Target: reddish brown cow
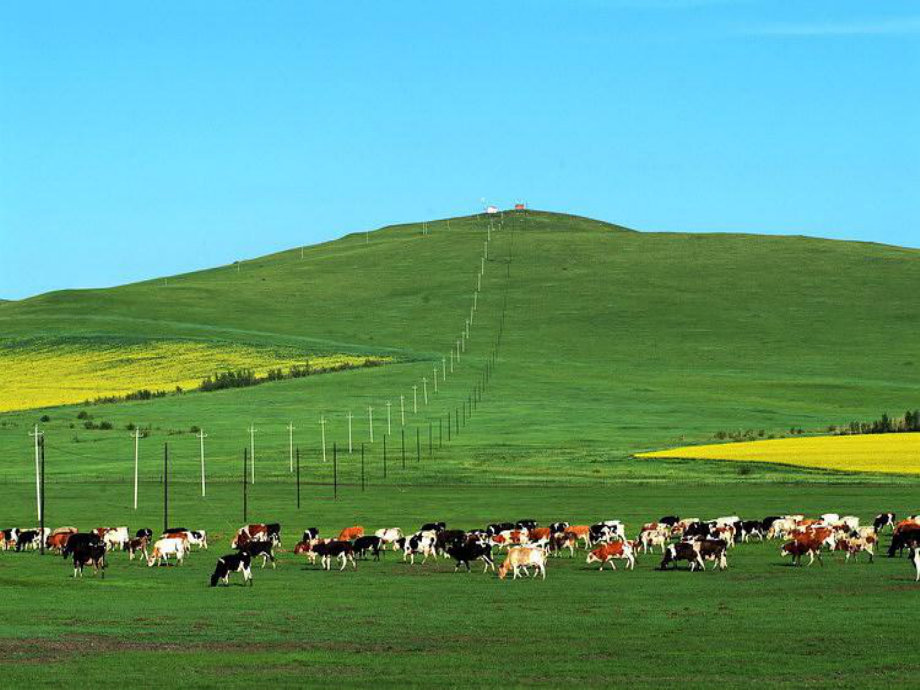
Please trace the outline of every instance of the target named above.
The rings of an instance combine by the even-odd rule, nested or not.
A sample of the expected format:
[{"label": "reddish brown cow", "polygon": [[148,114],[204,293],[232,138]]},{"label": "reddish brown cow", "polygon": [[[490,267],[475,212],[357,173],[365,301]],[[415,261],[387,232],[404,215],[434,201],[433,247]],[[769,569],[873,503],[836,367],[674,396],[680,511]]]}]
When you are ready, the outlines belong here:
[{"label": "reddish brown cow", "polygon": [[338,541],[350,541],[364,536],[365,532],[363,526],[354,526],[352,527],[346,528],[341,531],[338,537]]}]

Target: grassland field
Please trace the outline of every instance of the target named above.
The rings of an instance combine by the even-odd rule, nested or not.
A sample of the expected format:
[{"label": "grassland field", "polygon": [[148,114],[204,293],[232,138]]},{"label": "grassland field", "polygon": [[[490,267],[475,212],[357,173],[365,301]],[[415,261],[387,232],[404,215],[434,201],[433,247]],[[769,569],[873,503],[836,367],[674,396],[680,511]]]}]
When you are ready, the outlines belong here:
[{"label": "grassland field", "polygon": [[[780,560],[778,543],[743,545],[733,552],[725,573],[655,572],[658,556],[642,558],[635,572],[596,572],[580,558],[552,560],[546,582],[500,582],[492,575],[453,573],[447,561],[411,568],[388,554],[384,563],[361,563],[357,572],[323,573],[283,553],[278,571],[258,571],[254,588],[208,589],[207,578],[242,517],[240,477],[248,426],[255,425],[256,483],[249,487],[249,519],[282,522],[287,546],[308,525],[329,533],[348,525],[416,527],[435,518],[466,529],[501,519],[625,520],[632,535],[642,523],[670,512],[688,516],[853,513],[867,520],[880,511],[918,512],[916,466],[892,474],[755,462],[635,457],[635,453],[707,442],[718,431],[756,430],[779,437],[795,426],[810,431],[916,407],[920,375],[913,296],[920,277],[920,251],[795,237],[644,233],[572,216],[528,211],[494,231],[468,350],[428,405],[407,416],[405,469],[396,409],[453,348],[470,310],[487,222],[474,216],[429,223],[430,236],[411,223],[324,244],[196,273],[108,289],[60,292],[0,305],[0,330],[6,340],[112,338],[209,342],[394,357],[393,364],[237,389],[95,406],[68,406],[0,413],[0,523],[4,526],[36,523],[32,427],[44,414],[49,524],[162,526],[162,449],[169,443],[170,523],[207,529],[218,542],[181,568],[148,569],[117,553],[105,579],[74,581],[60,557],[0,553],[0,583],[5,595],[0,640],[5,679],[12,684],[139,683],[174,677],[193,687],[271,682],[282,685],[591,685],[910,686],[920,663],[903,651],[918,605],[912,569],[901,559],[795,568]],[[507,309],[493,374],[474,411],[448,443],[444,427],[480,382],[498,335],[506,295]],[[140,445],[140,509],[131,511],[132,423],[150,428]],[[292,422],[302,464],[303,504],[295,509],[287,425]],[[199,447],[193,425],[207,432],[208,498],[199,498]],[[386,401],[392,412],[387,478],[382,472]],[[319,418],[327,419],[328,462],[322,463]],[[81,429],[80,411],[115,428]],[[338,499],[332,499],[332,443],[337,444]],[[354,453],[346,452],[348,411],[354,413]],[[366,492],[360,492],[360,443],[365,445]],[[374,409],[375,441],[369,439],[367,407]]]}]

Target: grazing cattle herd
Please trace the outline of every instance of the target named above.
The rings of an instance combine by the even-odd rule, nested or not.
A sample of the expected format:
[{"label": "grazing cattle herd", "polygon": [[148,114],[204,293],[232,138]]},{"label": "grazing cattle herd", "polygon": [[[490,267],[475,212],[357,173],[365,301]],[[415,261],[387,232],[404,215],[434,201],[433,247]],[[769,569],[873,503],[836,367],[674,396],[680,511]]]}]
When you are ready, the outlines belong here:
[{"label": "grazing cattle herd", "polygon": [[[586,563],[603,571],[608,563],[616,571],[616,560],[622,561],[626,570],[633,570],[640,555],[661,553],[658,570],[676,569],[683,562],[690,571],[728,569],[730,551],[749,541],[781,540],[780,557],[790,557],[793,565],[801,565],[804,557],[823,566],[823,554],[840,552],[846,562],[865,554],[871,564],[883,533],[891,534],[887,557],[908,555],[915,569],[915,580],[920,582],[920,516],[913,515],[898,521],[894,513],[877,514],[871,525],[863,525],[857,516],[829,513],[813,518],[800,514],[770,516],[760,520],[744,520],[735,515],[706,520],[669,515],[643,525],[634,539],[627,539],[625,526],[619,519],[579,525],[556,521],[544,526],[532,519],[488,524],[483,530],[448,529],[446,522],[426,522],[418,531],[407,535],[398,527],[381,528],[369,536],[362,525],[345,527],[333,538],[322,538],[317,527],[306,529],[292,551],[324,570],[358,568],[358,560],[379,560],[388,549],[402,555],[402,562],[413,565],[443,558],[455,562],[454,573],[462,568],[471,573],[474,561],[483,563],[483,572],[497,572],[499,578],[528,576],[545,578],[550,558],[573,557],[580,548],[586,552]],[[131,562],[136,556],[149,566],[182,566],[191,550],[208,550],[207,532],[180,527],[167,529],[156,540],[151,529],[137,529],[132,537],[127,527],[102,527],[83,532],[69,526],[55,529],[11,528],[0,532],[0,548],[5,551],[34,551],[42,547],[72,561],[74,578],[81,577],[87,565],[104,578],[111,552],[126,551]],[[242,573],[242,584],[252,585],[252,563],[260,557],[263,570],[268,563],[276,568],[276,552],[283,549],[280,523],[258,523],[241,526],[229,543],[234,552],[218,558],[209,586],[228,585],[231,573]],[[504,552],[504,559],[496,571],[495,560]]]}]

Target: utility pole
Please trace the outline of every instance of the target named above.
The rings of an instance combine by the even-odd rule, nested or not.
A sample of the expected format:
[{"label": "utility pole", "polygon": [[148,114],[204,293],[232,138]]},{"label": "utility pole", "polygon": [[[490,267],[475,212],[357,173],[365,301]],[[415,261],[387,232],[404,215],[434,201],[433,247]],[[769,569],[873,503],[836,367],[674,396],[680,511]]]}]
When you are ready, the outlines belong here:
[{"label": "utility pole", "polygon": [[294,470],[294,457],[293,436],[293,432],[295,428],[292,422],[289,422],[288,428],[289,432],[289,450],[290,468],[289,470],[292,474]]},{"label": "utility pole", "polygon": [[401,422],[401,426],[405,427],[405,408],[404,404],[405,400],[404,395],[400,395],[400,404]]},{"label": "utility pole", "polygon": [[138,499],[138,460],[139,440],[142,435],[139,428],[135,428],[133,435],[135,442],[134,465],[134,510],[137,511]]},{"label": "utility pole", "polygon": [[168,443],[164,443],[164,462],[163,475],[164,497],[164,502],[163,506],[164,514],[163,521],[164,519],[164,525],[163,529],[164,533],[168,530]]},{"label": "utility pole", "polygon": [[40,547],[42,557],[45,553],[45,548],[46,544],[45,531],[46,514],[45,505],[45,443],[43,438],[40,445],[40,501],[39,505],[40,509],[40,517],[39,521],[40,535]]},{"label": "utility pole", "polygon": [[466,321],[466,328],[465,332],[466,338],[469,338],[470,336],[469,330],[470,326],[470,321],[468,318]]},{"label": "utility pole", "polygon": [[391,403],[389,400],[386,402],[387,414],[387,435],[391,435]]},{"label": "utility pole", "polygon": [[249,430],[250,438],[250,461],[251,483],[254,484],[254,467],[255,463],[254,440],[254,433],[257,431],[251,423]]},{"label": "utility pole", "polygon": [[40,466],[40,439],[44,436],[44,432],[40,432],[37,423],[33,432],[29,432],[30,436],[34,437],[35,459],[36,493],[36,501],[37,517],[40,522],[42,518],[41,493]]},{"label": "utility pole", "polygon": [[446,381],[446,358],[442,356],[442,381]]},{"label": "utility pole", "polygon": [[453,349],[451,349],[450,354],[450,372],[454,374],[454,356]]},{"label": "utility pole", "polygon": [[204,439],[208,436],[200,429],[197,435],[200,442],[200,459],[201,481],[201,492],[202,498],[206,496],[205,464]]},{"label": "utility pole", "polygon": [[427,384],[427,378],[423,377],[422,381],[423,381],[424,406],[428,406]]},{"label": "utility pole", "polygon": [[459,338],[456,342],[457,358],[457,359],[458,366],[461,360],[461,341]]},{"label": "utility pole", "polygon": [[373,431],[373,409],[370,405],[368,408],[369,422],[370,442],[372,443],[374,442]]},{"label": "utility pole", "polygon": [[347,414],[348,424],[348,432],[349,454],[351,454],[353,446],[352,441],[352,425],[353,415],[350,409]]},{"label": "utility pole", "polygon": [[417,414],[417,390],[418,386],[417,385],[413,385],[412,387],[413,391],[413,414]]},{"label": "utility pole", "polygon": [[438,369],[436,365],[435,365],[433,369],[434,377],[433,376],[434,388],[434,393],[438,393]]},{"label": "utility pole", "polygon": [[322,415],[320,421],[321,428],[322,448],[322,452],[323,462],[326,463],[327,462],[326,449],[325,430],[325,426],[327,422]]}]

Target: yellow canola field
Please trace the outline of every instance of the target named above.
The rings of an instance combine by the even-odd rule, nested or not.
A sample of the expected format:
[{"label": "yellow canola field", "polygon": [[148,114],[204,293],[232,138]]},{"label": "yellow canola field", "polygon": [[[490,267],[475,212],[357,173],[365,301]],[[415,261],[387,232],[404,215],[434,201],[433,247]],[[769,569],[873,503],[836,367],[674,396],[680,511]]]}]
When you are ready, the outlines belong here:
[{"label": "yellow canola field", "polygon": [[807,467],[847,471],[886,473],[920,473],[920,433],[893,433],[845,436],[804,437],[682,447],[673,449],[637,454],[641,458],[709,459],[777,463]]},{"label": "yellow canola field", "polygon": [[[122,396],[142,389],[172,391],[178,386],[186,390],[196,389],[204,378],[220,371],[250,369],[258,376],[265,376],[269,369],[282,368],[286,373],[291,366],[303,366],[307,358],[298,352],[234,344],[181,341],[153,341],[135,343],[88,340],[84,342],[32,342],[21,344],[0,342],[0,412],[78,403],[104,396]],[[361,366],[369,357],[343,355],[309,356],[312,368],[329,368]]]}]

